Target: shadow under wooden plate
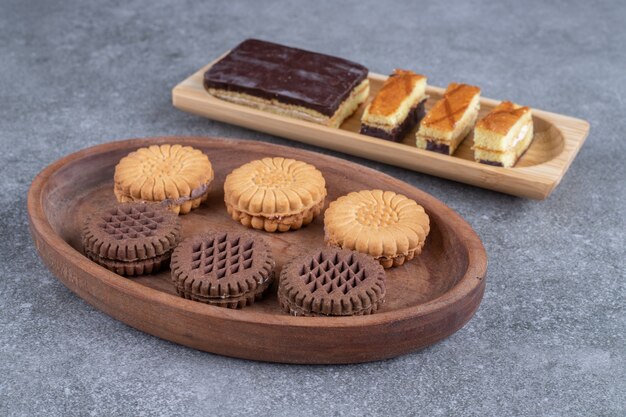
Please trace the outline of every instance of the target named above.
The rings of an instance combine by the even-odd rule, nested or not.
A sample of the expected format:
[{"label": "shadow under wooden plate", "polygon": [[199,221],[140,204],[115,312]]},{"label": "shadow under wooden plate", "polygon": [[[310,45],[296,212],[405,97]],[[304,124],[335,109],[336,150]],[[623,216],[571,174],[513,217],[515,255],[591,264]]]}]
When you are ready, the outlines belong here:
[{"label": "shadow under wooden plate", "polygon": [[[487,260],[483,246],[472,228],[455,212],[433,197],[405,183],[381,173],[347,161],[302,150],[259,142],[195,137],[165,137],[120,141],[89,148],[70,155],[50,165],[35,178],[28,194],[28,210],[31,232],[38,252],[53,273],[69,288],[92,305],[124,323],[153,335],[194,348],[224,355],[266,361],[297,363],[353,363],[389,358],[433,344],[460,329],[472,316],[480,303],[484,291]],[[231,170],[249,161],[272,155],[290,157],[311,163],[319,168],[327,181],[328,202],[353,190],[380,188],[402,193],[423,205],[431,220],[431,229],[422,255],[400,267],[387,270],[387,300],[378,313],[370,316],[326,318],[292,317],[281,311],[275,296],[276,284],[264,299],[242,310],[230,310],[183,299],[177,296],[167,270],[155,275],[130,279],[122,277],[90,261],[81,253],[80,228],[86,216],[97,208],[115,203],[112,179],[115,166],[121,158],[137,148],[159,143],[179,143],[203,150],[212,161],[216,175],[207,203],[181,218],[184,237],[212,229],[227,230],[247,230],[228,216],[223,203],[223,180]],[[320,215],[312,224],[298,231],[274,234],[252,231],[270,244],[277,264],[277,274],[286,261],[307,250],[324,246],[323,219]]]},{"label": "shadow under wooden plate", "polygon": [[[471,148],[473,141],[470,136],[462,143],[453,156],[444,155],[415,148],[415,130],[406,136],[402,143],[395,143],[359,134],[361,115],[365,106],[363,105],[337,129],[254,109],[217,99],[206,92],[202,83],[204,72],[214,63],[210,63],[177,85],[172,91],[173,105],[182,110],[229,123],[381,162],[517,196],[536,199],[545,199],[559,183],[586,139],[589,131],[589,123],[583,120],[544,111],[533,109],[535,140],[514,168],[504,168],[491,166],[475,162]],[[370,72],[369,77],[371,88],[370,101],[388,77]],[[426,106],[428,110],[442,96],[444,89],[430,86],[426,89],[429,96]],[[481,98],[481,117],[498,104],[498,100]]]}]

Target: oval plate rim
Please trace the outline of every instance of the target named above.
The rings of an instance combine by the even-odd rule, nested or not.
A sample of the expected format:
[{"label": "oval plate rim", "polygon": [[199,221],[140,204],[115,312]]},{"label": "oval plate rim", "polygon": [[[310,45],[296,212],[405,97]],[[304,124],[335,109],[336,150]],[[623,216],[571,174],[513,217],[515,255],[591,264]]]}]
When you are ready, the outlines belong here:
[{"label": "oval plate rim", "polygon": [[[479,305],[484,291],[487,263],[487,255],[479,236],[462,217],[438,199],[410,184],[381,172],[357,163],[313,151],[265,142],[209,136],[160,136],[119,140],[89,147],[61,158],[50,164],[35,177],[28,191],[27,208],[30,230],[40,256],[48,266],[50,261],[42,252],[40,243],[57,252],[74,267],[85,272],[89,279],[99,279],[103,285],[117,288],[145,301],[214,319],[256,325],[278,326],[288,328],[360,328],[374,326],[386,326],[398,321],[415,320],[436,312],[458,302],[480,290]],[[288,315],[265,314],[254,311],[226,309],[187,300],[134,282],[95,264],[71,246],[55,232],[46,215],[42,200],[45,190],[54,174],[68,165],[86,157],[109,152],[122,148],[129,149],[155,144],[173,142],[200,147],[207,144],[207,140],[223,146],[234,146],[263,147],[270,151],[275,149],[291,156],[301,154],[312,154],[346,168],[353,165],[393,184],[395,190],[401,192],[408,189],[414,194],[419,195],[419,203],[435,207],[442,221],[455,224],[454,232],[462,237],[461,241],[467,250],[468,265],[461,279],[448,291],[436,298],[422,304],[370,315],[349,317],[295,317]],[[56,275],[68,288],[84,299],[67,281],[69,277]],[[113,317],[141,330],[162,337],[116,316]],[[95,266],[99,268],[95,275],[87,270]],[[301,361],[291,361],[287,358],[278,362],[304,363]],[[394,356],[374,355],[373,360]],[[359,362],[363,360],[326,362],[335,363]],[[458,328],[440,338],[446,337],[455,332]],[[466,322],[473,316],[475,309],[465,321]],[[263,357],[259,360],[273,360]],[[323,363],[318,360],[309,363]]]}]

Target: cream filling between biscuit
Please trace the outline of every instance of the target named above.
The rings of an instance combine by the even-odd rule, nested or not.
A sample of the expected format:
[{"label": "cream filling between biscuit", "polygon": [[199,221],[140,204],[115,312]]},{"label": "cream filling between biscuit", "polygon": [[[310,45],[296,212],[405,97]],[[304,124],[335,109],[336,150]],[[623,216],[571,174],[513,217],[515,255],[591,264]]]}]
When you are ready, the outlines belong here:
[{"label": "cream filling between biscuit", "polygon": [[242,209],[237,206],[229,201],[224,202],[233,209],[248,216],[253,217],[261,217],[264,219],[272,221],[281,221],[293,217],[298,216],[312,209],[321,204],[325,201],[326,195],[325,193],[322,198],[311,204],[297,211],[285,213],[272,214],[258,213],[254,213],[248,210]]},{"label": "cream filling between biscuit", "polygon": [[136,202],[151,203],[157,203],[163,206],[167,207],[174,206],[178,206],[183,204],[189,201],[194,200],[203,196],[209,192],[210,182],[202,185],[192,190],[189,196],[180,197],[175,199],[171,198],[167,198],[163,200],[153,200],[135,199],[132,195],[124,193],[116,184],[115,189],[118,191],[119,195],[129,199]]}]

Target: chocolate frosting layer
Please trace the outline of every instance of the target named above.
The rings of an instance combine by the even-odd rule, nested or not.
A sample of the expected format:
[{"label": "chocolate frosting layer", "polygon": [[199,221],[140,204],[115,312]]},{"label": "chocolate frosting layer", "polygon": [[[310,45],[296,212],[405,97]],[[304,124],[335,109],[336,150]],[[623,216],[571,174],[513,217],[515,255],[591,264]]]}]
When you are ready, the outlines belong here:
[{"label": "chocolate frosting layer", "polygon": [[449,155],[449,145],[445,144],[436,143],[436,142],[427,141],[426,144],[426,148],[427,150],[437,152],[442,154]]},{"label": "chocolate frosting layer", "polygon": [[501,162],[484,160],[480,159],[482,160],[477,161],[483,164],[499,167],[503,167],[503,165]]},{"label": "chocolate frosting layer", "polygon": [[340,58],[290,47],[255,39],[249,39],[244,41],[209,69],[204,76],[204,85],[207,89],[212,88],[243,93],[266,99],[275,99],[281,102],[309,108],[327,116],[332,116],[354,88],[360,84],[367,76],[368,70],[362,65]]}]

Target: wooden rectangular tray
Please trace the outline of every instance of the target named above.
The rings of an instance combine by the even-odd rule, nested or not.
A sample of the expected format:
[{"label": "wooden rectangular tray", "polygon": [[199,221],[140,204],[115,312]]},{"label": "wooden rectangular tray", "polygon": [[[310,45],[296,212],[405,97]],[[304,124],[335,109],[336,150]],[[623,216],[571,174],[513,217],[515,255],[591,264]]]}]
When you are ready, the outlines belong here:
[{"label": "wooden rectangular tray", "polygon": [[[416,148],[414,131],[407,135],[402,143],[395,143],[359,134],[360,120],[364,105],[339,128],[332,128],[223,101],[208,94],[203,87],[203,74],[217,60],[204,67],[176,86],[172,91],[173,104],[176,108],[213,119],[353,155],[517,196],[535,199],[545,199],[559,183],[583,144],[589,132],[589,123],[583,120],[535,109],[533,115],[535,138],[531,146],[514,168],[501,168],[478,163],[473,160],[472,139],[467,137],[452,157]],[[370,100],[378,91],[387,77],[379,74],[369,73],[371,87]],[[429,98],[426,104],[427,110],[443,95],[444,88],[428,86],[427,91]],[[498,100],[481,98],[481,117],[498,104]]]}]

